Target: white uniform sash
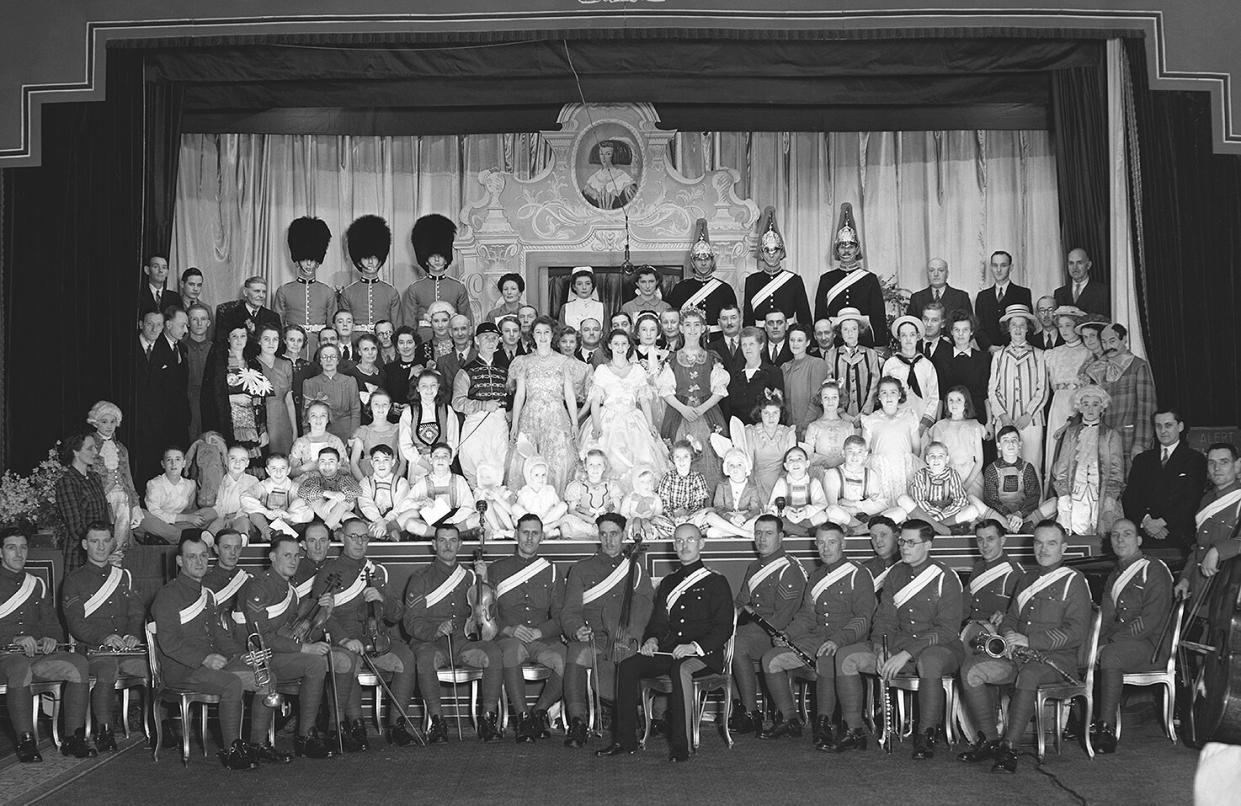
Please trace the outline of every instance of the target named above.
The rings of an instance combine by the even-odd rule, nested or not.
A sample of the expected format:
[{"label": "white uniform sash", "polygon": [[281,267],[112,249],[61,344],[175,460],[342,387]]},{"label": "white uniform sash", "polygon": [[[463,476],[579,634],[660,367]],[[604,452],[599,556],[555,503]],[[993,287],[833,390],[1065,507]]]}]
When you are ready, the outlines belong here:
[{"label": "white uniform sash", "polygon": [[702,567],[689,575],[669,592],[666,602],[666,606],[669,611],[680,597],[692,586],[712,573],[708,568]]},{"label": "white uniform sash", "polygon": [[901,607],[928,585],[939,577],[943,572],[939,566],[930,565],[894,594],[894,603],[896,607]]},{"label": "white uniform sash", "polygon": [[723,283],[717,278],[713,277],[688,299],[682,307],[698,307]]},{"label": "white uniform sash", "polygon": [[1118,578],[1112,590],[1112,595],[1113,603],[1116,604],[1124,587],[1140,572],[1144,572],[1150,563],[1148,559],[1144,558],[1135,562],[1123,573]]},{"label": "white uniform sash", "polygon": [[826,304],[830,305],[834,298],[852,285],[861,280],[867,274],[866,270],[860,268],[849,273],[830,288],[826,294]]},{"label": "white uniform sash", "polygon": [[1045,588],[1058,582],[1073,573],[1072,568],[1062,567],[1053,572],[1041,577],[1020,593],[1017,597],[1019,611],[1023,610],[1032,597]]},{"label": "white uniform sash", "polygon": [[971,579],[969,585],[969,590],[971,595],[975,595],[989,584],[998,579],[1005,579],[1012,573],[1013,569],[1012,563],[1004,562]]},{"label": "white uniform sash", "polygon": [[583,592],[583,605],[591,603],[605,594],[627,577],[630,566],[630,560],[625,559],[603,580]]},{"label": "white uniform sash", "polygon": [[521,571],[496,584],[496,592],[497,598],[520,586],[551,566],[547,560],[540,557]]},{"label": "white uniform sash", "polygon": [[316,576],[311,576],[298,585],[293,587],[293,589],[300,598],[305,598],[312,593]]},{"label": "white uniform sash", "polygon": [[110,569],[108,577],[97,591],[84,602],[84,617],[89,618],[116,590],[124,576],[124,572],[119,568],[114,566]]},{"label": "white uniform sash", "polygon": [[452,592],[466,576],[466,571],[462,566],[458,565],[448,577],[437,587],[426,596],[426,603],[427,607],[432,607]]},{"label": "white uniform sash", "polygon": [[359,573],[353,582],[346,588],[334,595],[333,600],[334,606],[339,607],[349,602],[360,594],[367,586],[365,574]]},{"label": "white uniform sash", "polygon": [[856,570],[856,566],[850,562],[845,562],[839,567],[825,576],[815,584],[811,591],[811,600],[814,601],[829,587],[842,579],[847,575]]},{"label": "white uniform sash", "polygon": [[775,293],[782,286],[793,278],[793,274],[786,270],[782,270],[768,281],[754,296],[751,300],[752,309],[758,307],[764,301]]},{"label": "white uniform sash", "polygon": [[874,590],[876,593],[882,589],[887,576],[895,565],[888,567],[873,580],[874,584]]},{"label": "white uniform sash", "polygon": [[760,569],[748,580],[747,585],[748,590],[752,592],[769,576],[788,567],[790,563],[788,557],[784,556],[772,562]]},{"label": "white uniform sash", "polygon": [[291,586],[288,589],[284,598],[281,602],[266,607],[267,617],[270,620],[277,618],[285,612],[294,601],[295,592]]},{"label": "white uniform sash", "polygon": [[217,592],[213,592],[213,596],[217,605],[227,600],[236,594],[245,582],[250,578],[250,574],[244,570],[238,569],[237,573],[232,577],[226,585]]},{"label": "white uniform sash", "polygon": [[1201,528],[1204,523],[1212,517],[1221,511],[1237,504],[1241,499],[1241,489],[1237,489],[1213,501],[1205,506],[1195,515],[1195,519],[1197,528]]},{"label": "white uniform sash", "polygon": [[39,580],[30,574],[26,574],[20,587],[13,595],[0,606],[0,619],[7,617],[15,611],[30,598]]},{"label": "white uniform sash", "polygon": [[201,587],[199,597],[191,604],[179,611],[179,618],[182,625],[188,624],[199,616],[204,610],[207,604],[208,598],[208,589]]}]

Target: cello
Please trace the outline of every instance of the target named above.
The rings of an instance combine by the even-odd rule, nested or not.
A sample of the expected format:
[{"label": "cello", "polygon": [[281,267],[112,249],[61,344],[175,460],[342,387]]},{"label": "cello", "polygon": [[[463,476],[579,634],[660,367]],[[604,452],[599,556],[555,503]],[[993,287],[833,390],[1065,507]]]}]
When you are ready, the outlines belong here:
[{"label": "cello", "polygon": [[640,641],[639,637],[631,635],[632,628],[631,621],[633,596],[638,574],[640,573],[639,562],[646,548],[641,530],[633,530],[633,543],[624,550],[624,556],[630,563],[626,580],[626,586],[623,597],[617,632],[612,641],[612,661],[618,664],[625,659],[637,653]]},{"label": "cello", "polygon": [[475,583],[467,593],[467,600],[470,610],[465,625],[465,637],[471,641],[489,641],[494,640],[499,631],[495,615],[496,595],[495,589],[486,580],[487,571],[484,559],[487,527],[485,517],[486,501],[480,501],[475,505],[480,517],[480,529],[479,546],[473,553],[475,576]]},{"label": "cello", "polygon": [[[1191,687],[1192,705],[1188,739],[1191,745],[1200,746],[1208,742],[1241,744],[1241,605],[1237,602],[1241,592],[1241,558],[1233,558],[1222,563],[1217,574],[1210,578],[1201,595],[1208,619],[1203,643],[1182,642],[1185,648],[1203,653],[1202,663],[1196,679],[1183,681]],[[1186,622],[1192,621],[1193,613]]]}]

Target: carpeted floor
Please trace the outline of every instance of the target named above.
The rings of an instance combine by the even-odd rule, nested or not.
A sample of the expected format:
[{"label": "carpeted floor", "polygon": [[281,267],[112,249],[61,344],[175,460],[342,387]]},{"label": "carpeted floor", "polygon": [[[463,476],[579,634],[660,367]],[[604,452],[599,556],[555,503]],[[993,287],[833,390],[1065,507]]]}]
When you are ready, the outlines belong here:
[{"label": "carpeted floor", "polygon": [[[959,763],[943,750],[932,761],[912,762],[908,745],[899,745],[891,757],[875,749],[838,756],[815,752],[808,739],[766,742],[744,735],[730,751],[715,732],[705,727],[702,748],[688,765],[669,765],[664,744],[654,739],[650,749],[634,757],[595,760],[592,750],[564,748],[560,736],[534,745],[517,745],[512,740],[483,746],[472,740],[427,748],[387,748],[379,738],[368,753],[321,761],[295,760],[292,764],[242,773],[227,772],[214,757],[203,758],[197,745],[189,766],[182,768],[176,751],[164,751],[156,764],[140,741],[96,765],[77,766],[11,802],[48,804],[135,803],[218,804],[222,803],[311,804],[422,802],[445,806],[456,804],[643,804],[660,801],[677,792],[679,802],[721,804],[942,804],[1112,804],[1166,806],[1190,803],[1196,752],[1168,742],[1152,724],[1127,728],[1120,754],[1089,760],[1079,746],[1066,747],[1063,756],[1050,755],[1041,773],[1032,756],[1023,756],[1016,776],[993,775],[978,767]],[[0,787],[5,776],[26,774],[14,764],[0,771]],[[290,747],[292,739],[282,733],[279,744]]]}]

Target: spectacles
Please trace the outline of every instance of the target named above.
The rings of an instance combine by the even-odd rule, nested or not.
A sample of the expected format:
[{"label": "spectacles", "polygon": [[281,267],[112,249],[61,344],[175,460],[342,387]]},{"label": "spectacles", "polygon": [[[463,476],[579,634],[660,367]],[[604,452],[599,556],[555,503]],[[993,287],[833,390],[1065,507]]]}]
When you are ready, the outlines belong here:
[{"label": "spectacles", "polygon": [[919,539],[908,539],[903,538],[896,540],[899,547],[912,547],[927,542]]}]

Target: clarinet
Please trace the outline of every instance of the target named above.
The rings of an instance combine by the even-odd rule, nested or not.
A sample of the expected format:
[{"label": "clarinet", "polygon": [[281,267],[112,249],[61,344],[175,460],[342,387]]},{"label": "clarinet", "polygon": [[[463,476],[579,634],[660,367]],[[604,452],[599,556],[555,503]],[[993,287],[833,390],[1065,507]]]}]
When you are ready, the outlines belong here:
[{"label": "clarinet", "polygon": [[[893,750],[893,732],[894,728],[890,686],[879,675],[879,683],[882,688],[882,699],[881,703],[883,726],[883,738],[879,741],[886,753],[891,754]],[[888,637],[885,633],[882,638],[882,655],[884,663],[888,658]]]},{"label": "clarinet", "polygon": [[746,609],[750,619],[762,629],[774,640],[782,643],[793,652],[805,666],[812,670],[816,669],[816,660],[807,653],[796,646],[786,633],[777,629],[773,625],[751,609]]}]

